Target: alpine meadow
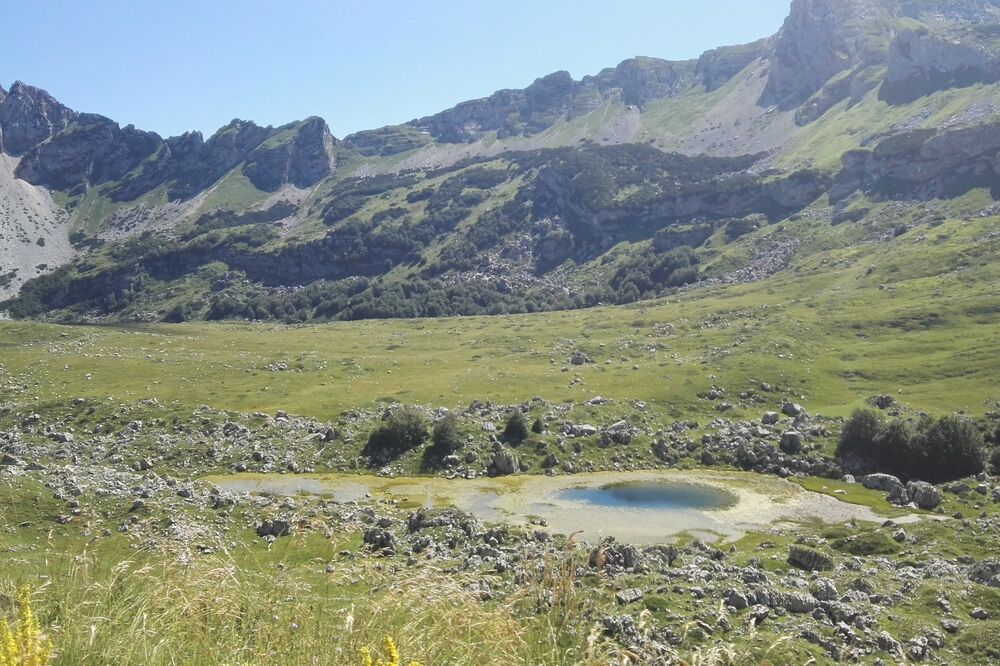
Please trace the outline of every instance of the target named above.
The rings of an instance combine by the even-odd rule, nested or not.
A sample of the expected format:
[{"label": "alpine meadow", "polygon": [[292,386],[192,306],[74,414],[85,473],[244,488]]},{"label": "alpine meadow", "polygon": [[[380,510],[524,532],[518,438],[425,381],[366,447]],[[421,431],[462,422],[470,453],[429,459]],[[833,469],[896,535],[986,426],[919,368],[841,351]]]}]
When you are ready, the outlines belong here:
[{"label": "alpine meadow", "polygon": [[206,138],[197,130],[169,138],[68,107],[47,91],[17,80],[0,97],[0,666],[99,665],[317,666],[608,665],[1000,664],[1000,0],[794,0],[777,34],[681,62],[638,56],[579,79],[562,70],[409,122],[336,136],[318,115],[276,127],[236,119]]}]

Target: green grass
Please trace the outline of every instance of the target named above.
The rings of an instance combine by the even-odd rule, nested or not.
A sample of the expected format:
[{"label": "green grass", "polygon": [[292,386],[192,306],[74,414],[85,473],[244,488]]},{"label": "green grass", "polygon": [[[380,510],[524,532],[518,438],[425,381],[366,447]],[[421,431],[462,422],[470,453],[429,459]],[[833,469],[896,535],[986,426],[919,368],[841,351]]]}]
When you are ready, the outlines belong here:
[{"label": "green grass", "polygon": [[[385,400],[456,407],[475,399],[514,404],[538,395],[553,402],[582,401],[598,394],[620,401],[640,399],[680,417],[713,415],[712,404],[696,396],[716,383],[733,395],[765,382],[783,389],[770,402],[786,397],[802,402],[812,414],[845,415],[871,395],[890,392],[901,404],[939,414],[961,409],[971,414],[984,414],[987,400],[998,397],[994,379],[1000,371],[997,300],[1000,268],[993,260],[998,242],[983,240],[998,227],[994,217],[919,227],[885,243],[845,246],[833,236],[841,227],[818,226],[801,230],[803,242],[816,247],[773,278],[748,285],[695,289],[671,298],[632,306],[512,316],[421,320],[368,321],[299,327],[241,324],[150,325],[64,328],[36,323],[0,322],[0,363],[25,386],[26,394],[52,401],[76,396],[130,401],[150,397],[187,406],[202,404],[243,411],[283,409],[327,419],[346,409],[374,405]],[[596,360],[591,366],[568,366],[568,357],[579,348]],[[287,372],[269,372],[261,368],[276,360],[302,366]],[[758,409],[741,413],[756,419]]]},{"label": "green grass", "polygon": [[208,191],[199,207],[199,211],[206,212],[218,209],[230,210],[239,212],[248,210],[266,199],[270,195],[256,188],[243,174],[238,167],[226,175]]},{"label": "green grass", "polygon": [[823,493],[844,502],[868,507],[888,518],[913,513],[913,509],[903,509],[890,504],[885,500],[885,493],[868,489],[859,483],[847,483],[835,480],[812,477],[803,477],[791,479],[808,491]]}]

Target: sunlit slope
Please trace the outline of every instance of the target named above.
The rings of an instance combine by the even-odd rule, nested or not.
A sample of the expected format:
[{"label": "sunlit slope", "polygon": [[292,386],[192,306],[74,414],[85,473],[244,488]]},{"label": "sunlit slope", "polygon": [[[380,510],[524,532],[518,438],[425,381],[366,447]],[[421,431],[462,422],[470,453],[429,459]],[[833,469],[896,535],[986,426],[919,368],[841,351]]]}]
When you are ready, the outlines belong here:
[{"label": "sunlit slope", "polygon": [[[777,397],[795,398],[814,412],[843,414],[872,394],[888,392],[910,406],[932,412],[959,410],[984,413],[988,399],[1000,399],[1000,263],[1000,222],[996,217],[918,225],[898,237],[854,246],[837,242],[840,227],[801,221],[802,244],[816,248],[773,277],[750,285],[701,287],[666,300],[628,306],[518,316],[352,322],[300,327],[257,325],[150,325],[134,327],[63,327],[30,323],[0,323],[0,359],[6,371],[7,400],[44,402],[79,396],[131,400],[154,397],[184,409],[201,404],[244,411],[283,409],[326,419],[346,409],[391,401],[456,406],[476,399],[513,403],[538,395],[553,401],[580,401],[599,395],[617,400],[643,400],[683,416],[712,413],[713,404],[697,396],[714,385],[724,388],[740,414],[739,393],[771,383]],[[568,358],[579,349],[595,362],[575,367]]]}]

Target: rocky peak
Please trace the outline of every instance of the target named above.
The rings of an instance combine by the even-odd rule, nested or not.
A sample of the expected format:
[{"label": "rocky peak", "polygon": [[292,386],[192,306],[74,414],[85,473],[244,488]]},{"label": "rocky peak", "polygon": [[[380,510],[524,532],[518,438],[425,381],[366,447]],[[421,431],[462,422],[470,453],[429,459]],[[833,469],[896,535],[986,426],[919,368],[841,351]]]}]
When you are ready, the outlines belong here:
[{"label": "rocky peak", "polygon": [[835,75],[857,64],[873,44],[880,43],[879,36],[886,41],[892,30],[890,19],[893,12],[893,3],[887,0],[793,0],[789,16],[777,36],[771,60],[768,84],[760,100],[765,106],[776,105],[783,109],[792,109],[803,103]]},{"label": "rocky peak", "polygon": [[740,72],[757,59],[766,56],[772,48],[772,40],[768,37],[749,44],[716,48],[706,52],[699,58],[695,70],[695,74],[708,91],[716,90],[724,85]]},{"label": "rocky peak", "polygon": [[650,101],[672,97],[678,94],[694,81],[695,61],[674,62],[650,57],[635,57],[624,61],[615,67],[606,69],[592,77],[584,77],[581,83],[582,88],[592,83],[600,90],[604,98],[608,98],[611,91],[617,88],[621,93],[621,100],[627,104],[642,106]]},{"label": "rocky peak", "polygon": [[43,90],[16,80],[7,94],[0,98],[0,125],[3,129],[3,151],[9,154],[18,156],[67,127],[77,115]]},{"label": "rocky peak", "polygon": [[257,188],[267,191],[274,191],[285,185],[291,184],[299,188],[310,187],[331,174],[335,165],[333,149],[335,141],[326,122],[321,118],[313,116],[303,121],[278,128],[272,135],[250,154],[242,171]]},{"label": "rocky peak", "polygon": [[33,184],[68,191],[78,188],[120,179],[157,151],[163,141],[154,133],[140,131],[130,125],[123,128],[108,118],[94,114],[76,114],[72,124],[25,152],[16,172],[17,176]]}]

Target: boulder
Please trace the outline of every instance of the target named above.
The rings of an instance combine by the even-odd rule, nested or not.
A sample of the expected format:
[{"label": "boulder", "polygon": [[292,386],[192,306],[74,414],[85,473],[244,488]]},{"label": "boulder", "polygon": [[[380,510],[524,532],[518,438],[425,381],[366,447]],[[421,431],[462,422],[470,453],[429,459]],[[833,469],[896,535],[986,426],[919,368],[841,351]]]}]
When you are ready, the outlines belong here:
[{"label": "boulder", "polygon": [[505,447],[499,447],[493,454],[489,468],[492,474],[501,476],[514,474],[520,471],[520,465],[518,460],[514,453],[509,449]]},{"label": "boulder", "polygon": [[788,430],[782,433],[780,441],[780,447],[783,452],[794,455],[800,453],[803,448],[803,437],[797,430]]},{"label": "boulder", "polygon": [[970,570],[968,576],[972,582],[996,588],[1000,588],[1000,560],[994,559],[989,559],[975,564]]},{"label": "boulder", "polygon": [[803,545],[795,544],[789,548],[788,562],[792,565],[810,571],[820,571],[833,569],[834,563],[832,557],[815,549]]},{"label": "boulder", "polygon": [[365,530],[363,537],[363,543],[368,546],[373,550],[382,552],[386,554],[392,554],[395,550],[395,540],[393,534],[384,528],[375,527]]},{"label": "boulder", "polygon": [[867,475],[861,479],[863,486],[868,489],[883,491],[889,493],[903,491],[905,492],[905,488],[900,480],[896,477],[888,474],[878,473]]},{"label": "boulder", "polygon": [[743,592],[733,589],[729,589],[724,592],[724,598],[726,605],[734,608],[738,610],[742,610],[748,608],[750,604],[749,600]]},{"label": "boulder", "polygon": [[990,613],[985,609],[981,607],[975,607],[970,613],[970,617],[977,620],[988,620],[990,617]]},{"label": "boulder", "polygon": [[810,595],[797,593],[790,593],[782,595],[780,606],[789,612],[798,614],[811,613],[819,606],[819,602]]},{"label": "boulder", "polygon": [[795,403],[785,402],[782,407],[782,413],[787,416],[794,417],[798,416],[804,412],[803,408],[799,403]]},{"label": "boulder", "polygon": [[821,601],[833,601],[838,599],[840,595],[835,584],[832,580],[824,578],[819,578],[812,585],[811,590],[813,597]]},{"label": "boulder", "polygon": [[763,424],[768,425],[773,425],[778,423],[780,416],[778,412],[769,411],[764,413],[761,420]]},{"label": "boulder", "polygon": [[642,599],[644,595],[643,591],[637,588],[631,588],[623,590],[616,593],[615,597],[617,602],[622,605],[630,604],[638,601]]},{"label": "boulder", "polygon": [[936,487],[929,483],[921,481],[912,481],[907,484],[906,489],[909,499],[922,509],[929,510],[936,508],[941,502],[942,498],[940,493]]},{"label": "boulder", "polygon": [[256,530],[256,534],[260,537],[278,537],[289,536],[292,531],[291,525],[288,521],[280,519],[266,520],[259,524]]}]

